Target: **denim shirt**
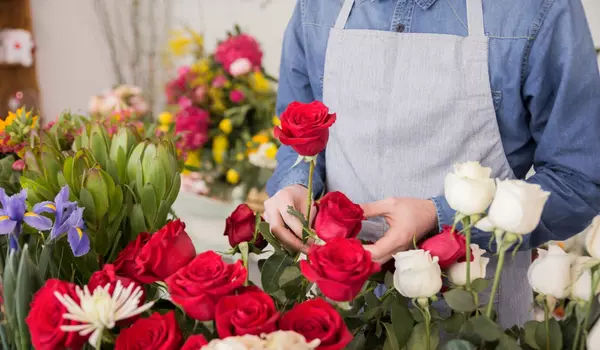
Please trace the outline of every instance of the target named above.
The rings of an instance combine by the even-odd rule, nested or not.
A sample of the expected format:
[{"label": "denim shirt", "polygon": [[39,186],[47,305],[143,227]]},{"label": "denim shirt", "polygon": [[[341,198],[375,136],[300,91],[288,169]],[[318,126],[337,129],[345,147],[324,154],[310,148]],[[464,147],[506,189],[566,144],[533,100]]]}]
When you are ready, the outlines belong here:
[{"label": "denim shirt", "polygon": [[[505,153],[516,176],[523,179],[533,165],[536,173],[526,181],[538,184],[551,193],[538,227],[525,242],[524,248],[535,247],[550,240],[564,240],[583,230],[600,211],[600,78],[595,51],[581,0],[483,0],[485,33],[490,38],[489,51],[490,88]],[[309,102],[322,99],[324,66],[329,30],[333,27],[344,0],[298,0],[284,37],[277,105],[279,115],[291,101]],[[356,0],[346,27],[352,29],[467,35],[466,0]],[[307,185],[308,167],[305,163],[292,167],[298,156],[290,147],[282,146],[277,155],[278,165],[266,188],[270,195],[287,186],[294,184]],[[437,207],[439,226],[452,224],[454,213],[442,195],[432,199]],[[317,196],[324,190],[326,159],[320,153],[314,179],[314,192]],[[490,235],[479,231],[473,234],[473,242],[487,246]]]}]

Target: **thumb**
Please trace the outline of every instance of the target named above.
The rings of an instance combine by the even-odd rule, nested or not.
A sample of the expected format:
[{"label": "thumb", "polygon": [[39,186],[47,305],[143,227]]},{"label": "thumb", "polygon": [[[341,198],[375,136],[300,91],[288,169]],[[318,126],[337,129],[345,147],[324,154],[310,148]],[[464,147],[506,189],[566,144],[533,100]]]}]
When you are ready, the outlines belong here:
[{"label": "thumb", "polygon": [[360,205],[364,212],[365,217],[368,218],[376,217],[380,216],[384,216],[390,212],[390,206],[387,200],[375,201],[377,202],[365,203]]}]

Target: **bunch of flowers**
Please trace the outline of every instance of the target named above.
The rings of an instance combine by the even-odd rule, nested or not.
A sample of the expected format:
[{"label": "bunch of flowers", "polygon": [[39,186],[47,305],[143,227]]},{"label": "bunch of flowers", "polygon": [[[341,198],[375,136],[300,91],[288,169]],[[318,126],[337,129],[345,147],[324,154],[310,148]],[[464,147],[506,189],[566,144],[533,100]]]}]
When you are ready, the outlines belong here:
[{"label": "bunch of flowers", "polygon": [[169,108],[159,116],[157,129],[162,133],[175,134],[178,151],[185,162],[187,173],[199,172],[186,182],[192,183],[203,182],[203,185],[191,185],[187,188],[200,188],[210,190],[212,195],[219,196],[219,188],[243,185],[248,193],[253,187],[262,191],[275,165],[274,154],[278,145],[270,132],[274,118],[275,93],[262,65],[262,52],[258,43],[254,38],[236,28],[235,33],[229,33],[227,39],[219,43],[213,54],[205,54],[202,36],[189,30],[187,36],[179,32],[169,43],[175,57],[191,52],[196,60],[192,65],[180,67],[175,78],[167,84],[166,91]]},{"label": "bunch of flowers", "polygon": [[90,100],[88,110],[91,116],[102,119],[107,118],[117,121],[128,121],[143,120],[150,111],[150,107],[143,97],[142,91],[138,86],[118,85],[114,89],[106,91],[99,95],[93,96]]}]

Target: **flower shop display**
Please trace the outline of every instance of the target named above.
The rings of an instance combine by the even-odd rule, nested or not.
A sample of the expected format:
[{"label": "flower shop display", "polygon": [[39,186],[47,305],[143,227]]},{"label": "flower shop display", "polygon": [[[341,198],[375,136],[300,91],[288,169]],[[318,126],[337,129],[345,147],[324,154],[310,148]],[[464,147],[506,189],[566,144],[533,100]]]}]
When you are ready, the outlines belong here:
[{"label": "flower shop display", "polygon": [[136,86],[124,85],[118,85],[112,89],[105,91],[101,94],[92,97],[89,102],[88,111],[92,117],[101,118],[111,118],[116,121],[125,120],[144,120],[150,112],[150,107],[143,96],[141,88]]},{"label": "flower shop display", "polygon": [[227,200],[232,197],[232,187],[243,187],[242,198],[257,197],[264,188],[276,164],[277,141],[272,134],[272,126],[279,121],[273,117],[275,112],[275,92],[270,81],[274,80],[264,70],[262,63],[262,52],[257,40],[236,27],[235,32],[229,33],[226,39],[217,45],[215,52],[205,53],[202,36],[190,30],[178,33],[169,43],[175,56],[193,54],[195,62],[189,66],[183,66],[178,69],[176,78],[167,84],[166,91],[168,106],[165,112],[159,115],[157,128],[160,132],[174,135],[180,156],[185,160],[185,175],[189,178],[183,181],[189,183],[186,189],[195,193]]}]

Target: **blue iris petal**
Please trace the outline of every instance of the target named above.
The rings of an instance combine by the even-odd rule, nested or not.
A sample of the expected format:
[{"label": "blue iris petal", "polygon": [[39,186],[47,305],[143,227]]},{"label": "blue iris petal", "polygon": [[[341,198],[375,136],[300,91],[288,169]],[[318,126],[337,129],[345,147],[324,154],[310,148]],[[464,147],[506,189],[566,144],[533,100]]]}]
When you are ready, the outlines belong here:
[{"label": "blue iris petal", "polygon": [[90,249],[90,243],[89,238],[80,228],[71,227],[68,232],[67,238],[73,252],[74,256],[78,257],[84,255],[88,253]]},{"label": "blue iris petal", "polygon": [[8,216],[4,215],[5,216],[0,216],[0,234],[7,234],[11,233],[15,230],[17,223],[16,221],[11,220]]},{"label": "blue iris petal", "polygon": [[53,224],[51,219],[32,212],[25,213],[23,221],[28,225],[40,231],[46,231],[51,229]]}]

